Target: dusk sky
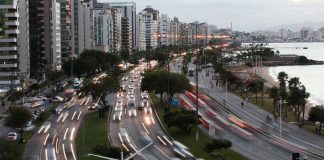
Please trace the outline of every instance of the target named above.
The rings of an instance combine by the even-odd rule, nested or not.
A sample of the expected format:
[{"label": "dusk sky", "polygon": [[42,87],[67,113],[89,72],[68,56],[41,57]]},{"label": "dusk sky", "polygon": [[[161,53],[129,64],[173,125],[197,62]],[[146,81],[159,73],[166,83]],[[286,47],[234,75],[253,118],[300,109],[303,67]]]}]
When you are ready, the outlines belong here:
[{"label": "dusk sky", "polygon": [[143,9],[147,5],[151,5],[154,9],[158,9],[162,13],[166,13],[171,17],[175,16],[179,17],[180,21],[189,22],[196,20],[203,22],[206,22],[217,25],[219,27],[229,27],[231,22],[233,22],[233,29],[238,30],[251,31],[255,30],[271,28],[279,25],[286,24],[302,23],[310,21],[317,22],[324,21],[324,0],[135,0],[138,11]]}]

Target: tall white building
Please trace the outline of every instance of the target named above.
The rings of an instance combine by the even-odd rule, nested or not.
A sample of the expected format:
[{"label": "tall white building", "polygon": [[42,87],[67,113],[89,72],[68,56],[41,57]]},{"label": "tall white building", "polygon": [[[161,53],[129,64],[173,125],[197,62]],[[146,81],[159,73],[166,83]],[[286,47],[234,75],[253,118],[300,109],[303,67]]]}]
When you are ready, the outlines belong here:
[{"label": "tall white building", "polygon": [[138,39],[139,51],[145,51],[146,49],[146,24],[143,22],[147,21],[144,19],[146,19],[145,12],[140,12],[138,15],[138,26],[137,24],[138,28],[137,32],[138,34]]},{"label": "tall white building", "polygon": [[[154,9],[150,6],[147,6],[144,10],[139,13],[142,17],[140,23],[146,24],[145,25],[145,38],[146,49],[149,50],[157,48],[158,44],[159,26],[159,11]],[[143,31],[139,31],[142,33],[144,33]],[[142,49],[142,46],[141,47]]]},{"label": "tall white building", "polygon": [[105,48],[106,48],[106,52],[111,52],[113,47],[113,16],[111,10],[108,8],[103,8],[101,9],[97,9],[93,10],[93,30],[95,42],[96,47],[101,46]]},{"label": "tall white building", "polygon": [[173,17],[175,18],[171,21],[170,27],[171,25],[170,29],[171,27],[170,31],[171,39],[171,45],[179,45],[180,37],[180,23],[177,17]]},{"label": "tall white building", "polygon": [[60,3],[56,2],[56,0],[53,0],[51,11],[52,12],[51,29],[51,51],[51,66],[52,70],[61,70],[62,65],[61,46],[61,35],[60,10]]},{"label": "tall white building", "polygon": [[18,0],[5,1],[1,0],[0,3],[0,88],[8,89],[12,87],[18,86],[20,83],[20,79],[23,78],[24,79],[29,78],[29,60],[28,21],[28,3],[25,1],[16,1]]},{"label": "tall white building", "polygon": [[159,30],[160,34],[160,40],[159,45],[164,46],[169,46],[170,44],[170,19],[166,14],[162,14],[160,18]]}]

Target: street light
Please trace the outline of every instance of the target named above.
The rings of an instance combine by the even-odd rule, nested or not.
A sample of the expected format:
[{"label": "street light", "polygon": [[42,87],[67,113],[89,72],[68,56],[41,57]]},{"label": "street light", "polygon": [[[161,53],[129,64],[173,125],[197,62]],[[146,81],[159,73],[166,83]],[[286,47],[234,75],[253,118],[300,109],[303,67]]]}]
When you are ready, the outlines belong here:
[{"label": "street light", "polygon": [[282,111],[282,107],[283,101],[281,97],[279,99],[279,127],[280,137],[282,137],[282,115],[281,117]]},{"label": "street light", "polygon": [[[137,151],[133,154],[127,158],[125,159],[123,157],[123,153],[121,150],[121,160],[130,160],[132,158],[147,148],[151,145],[155,143],[150,142],[152,143],[150,143],[141,149]],[[120,160],[118,159],[112,158],[99,155],[90,153],[89,153],[84,156],[91,156],[103,159],[112,160]]]}]

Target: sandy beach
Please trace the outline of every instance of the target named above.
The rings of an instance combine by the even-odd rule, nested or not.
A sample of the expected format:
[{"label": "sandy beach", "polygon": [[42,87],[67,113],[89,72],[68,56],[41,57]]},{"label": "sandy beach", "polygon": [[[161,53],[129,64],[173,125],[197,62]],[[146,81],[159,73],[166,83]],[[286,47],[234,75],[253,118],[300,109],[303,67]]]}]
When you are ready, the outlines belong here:
[{"label": "sandy beach", "polygon": [[276,79],[275,79],[270,75],[269,71],[269,67],[261,67],[260,66],[258,75],[263,78],[263,79],[267,81],[266,84],[267,82],[268,86],[273,87],[271,86],[276,86],[278,87],[279,85]]}]

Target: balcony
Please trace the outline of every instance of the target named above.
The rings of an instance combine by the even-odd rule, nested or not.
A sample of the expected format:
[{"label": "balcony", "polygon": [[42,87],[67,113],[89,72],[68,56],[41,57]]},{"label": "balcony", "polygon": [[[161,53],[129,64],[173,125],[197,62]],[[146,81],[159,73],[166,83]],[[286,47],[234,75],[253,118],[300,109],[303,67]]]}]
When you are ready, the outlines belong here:
[{"label": "balcony", "polygon": [[4,77],[13,76],[17,76],[17,73],[13,72],[0,72],[0,77]]},{"label": "balcony", "polygon": [[10,22],[5,22],[5,25],[8,26],[18,26],[19,24],[19,22],[17,21],[8,21]]},{"label": "balcony", "polygon": [[18,56],[16,55],[5,55],[1,56],[0,54],[0,60],[6,60],[13,59],[17,59]]},{"label": "balcony", "polygon": [[18,84],[20,84],[20,81],[18,80],[11,81],[9,80],[0,80],[0,85],[11,85],[11,83],[15,85]]},{"label": "balcony", "polygon": [[6,29],[5,34],[19,34],[21,32],[17,29],[12,29],[14,30],[7,30]]},{"label": "balcony", "polygon": [[5,16],[7,18],[18,18],[19,16],[19,14],[17,13],[6,13]]},{"label": "balcony", "polygon": [[4,43],[13,42],[17,42],[17,38],[7,38],[5,39],[0,39],[0,43]]},{"label": "balcony", "polygon": [[18,66],[17,63],[13,63],[15,64],[0,64],[0,68],[16,68]]},{"label": "balcony", "polygon": [[0,47],[0,51],[17,51],[17,47]]}]

